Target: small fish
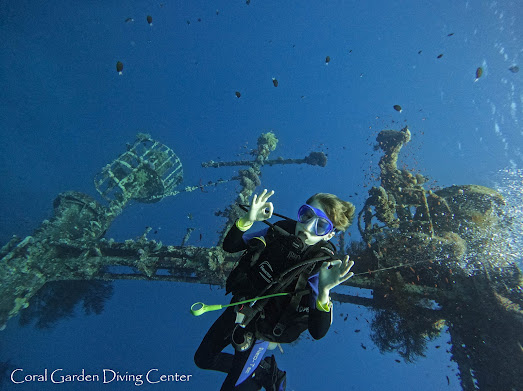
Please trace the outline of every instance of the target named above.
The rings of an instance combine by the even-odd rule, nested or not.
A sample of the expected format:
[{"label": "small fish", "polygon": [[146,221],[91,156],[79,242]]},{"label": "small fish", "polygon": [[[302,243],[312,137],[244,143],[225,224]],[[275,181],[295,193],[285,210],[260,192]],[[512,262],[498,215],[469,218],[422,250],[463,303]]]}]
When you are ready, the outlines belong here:
[{"label": "small fish", "polygon": [[190,20],[187,20],[186,22],[189,26],[190,24]]},{"label": "small fish", "polygon": [[519,72],[519,67],[515,65],[512,66],[508,68],[512,73],[516,73]]},{"label": "small fish", "polygon": [[401,361],[397,359],[395,359],[395,362],[400,363],[401,363]]},{"label": "small fish", "polygon": [[251,0],[246,0],[246,4],[249,5]]},{"label": "small fish", "polygon": [[365,350],[368,348],[362,343],[361,342],[361,347]]},{"label": "small fish", "polygon": [[197,21],[200,22],[201,22],[201,18],[198,18]]},{"label": "small fish", "polygon": [[241,97],[241,93],[238,91],[236,91],[235,94],[237,98],[240,98]]},{"label": "small fish", "polygon": [[200,233],[199,235],[199,239],[201,242],[202,238],[202,233]]},{"label": "small fish", "polygon": [[482,75],[483,71],[482,67],[478,67],[476,70],[476,77],[474,81],[477,82],[478,80]]},{"label": "small fish", "polygon": [[148,15],[147,16],[146,21],[147,19],[148,24],[152,26],[152,16]]},{"label": "small fish", "polygon": [[134,19],[130,17],[125,20],[126,23],[133,22],[134,22]]},{"label": "small fish", "polygon": [[346,315],[344,319],[344,321],[347,321],[348,317],[348,315]]},{"label": "small fish", "polygon": [[422,50],[420,50],[419,49],[418,54],[421,54],[422,52]]},{"label": "small fish", "polygon": [[399,105],[394,105],[393,108],[397,111],[401,113],[402,111],[402,107]]},{"label": "small fish", "polygon": [[454,33],[449,33],[447,36],[449,37],[454,35]]},{"label": "small fish", "polygon": [[440,348],[440,345],[436,345],[435,348],[438,349]]},{"label": "small fish", "polygon": [[122,76],[123,67],[123,63],[119,61],[117,61],[116,65],[116,69],[120,76],[121,74]]},{"label": "small fish", "polygon": [[443,54],[440,54],[436,57],[439,59],[443,57]]},{"label": "small fish", "polygon": [[272,80],[274,87],[278,87],[278,81],[277,79],[273,77]]},{"label": "small fish", "polygon": [[326,57],[325,61],[326,65],[330,62],[331,58],[330,60],[330,56],[326,56]]},{"label": "small fish", "polygon": [[362,330],[358,329],[355,329],[354,332],[356,333],[358,333]]},{"label": "small fish", "polygon": [[448,384],[449,386],[450,384],[450,380],[448,376],[446,376],[446,377]]},{"label": "small fish", "polygon": [[216,15],[219,15],[219,10],[217,8],[216,13]]},{"label": "small fish", "polygon": [[158,230],[156,230],[155,229],[154,234],[158,234]]}]

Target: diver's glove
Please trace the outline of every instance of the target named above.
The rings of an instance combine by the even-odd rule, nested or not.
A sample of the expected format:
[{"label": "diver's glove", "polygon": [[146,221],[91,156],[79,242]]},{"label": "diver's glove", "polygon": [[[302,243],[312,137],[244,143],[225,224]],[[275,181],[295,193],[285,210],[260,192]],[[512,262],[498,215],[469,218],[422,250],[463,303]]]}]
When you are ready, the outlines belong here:
[{"label": "diver's glove", "polygon": [[354,262],[349,260],[348,254],[343,260],[336,260],[324,262],[320,269],[318,287],[319,292],[318,299],[319,303],[325,304],[329,302],[329,291],[350,278],[355,274],[349,271],[354,264]]},{"label": "diver's glove", "polygon": [[256,221],[262,221],[268,219],[272,216],[274,208],[272,202],[266,202],[274,193],[274,191],[267,192],[267,189],[264,189],[262,193],[258,197],[255,193],[249,210],[246,215],[242,219],[244,224],[252,223]]}]

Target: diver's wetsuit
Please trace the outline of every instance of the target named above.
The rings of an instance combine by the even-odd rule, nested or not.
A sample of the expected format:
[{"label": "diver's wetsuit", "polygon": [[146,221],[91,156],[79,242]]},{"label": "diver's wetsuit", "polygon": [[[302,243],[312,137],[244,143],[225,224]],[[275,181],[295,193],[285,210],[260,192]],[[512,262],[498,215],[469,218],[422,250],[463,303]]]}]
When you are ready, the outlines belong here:
[{"label": "diver's wetsuit", "polygon": [[[273,342],[289,343],[297,339],[302,332],[308,329],[313,338],[318,339],[324,337],[330,326],[332,319],[332,309],[328,312],[318,310],[316,306],[318,286],[318,266],[309,277],[305,289],[309,291],[303,296],[294,311],[288,311],[287,306],[291,300],[289,296],[284,296],[271,298],[263,309],[263,318],[259,317],[251,322],[247,328],[255,332],[258,338]],[[246,380],[237,387],[234,386],[250,354],[252,347],[244,352],[235,351],[235,354],[221,353],[223,349],[231,343],[231,335],[235,325],[236,313],[234,307],[228,307],[209,329],[198,349],[194,357],[196,365],[201,368],[220,371],[228,374],[222,386],[220,391],[235,390],[249,391],[261,389],[261,385],[251,377]],[[265,233],[254,235],[247,235],[235,225],[229,231],[223,243],[224,250],[232,253],[248,249],[247,242],[250,237],[264,235],[267,244],[254,268],[250,274],[250,279],[256,279],[264,262],[269,260],[269,254],[272,258],[279,254],[269,249],[281,246],[270,238],[279,238]],[[276,277],[281,269],[286,270],[289,261],[285,259],[270,259],[270,270]],[[272,331],[282,314],[287,311],[287,320],[282,335],[275,336]],[[290,233],[294,235],[296,221],[288,220],[275,223]],[[249,298],[255,297],[260,292],[254,288],[252,292],[242,292],[241,296]],[[283,291],[293,293],[298,277]],[[303,257],[294,262],[298,262],[318,256],[309,252],[309,256]],[[240,295],[233,290],[234,296],[231,303],[241,299]],[[259,277],[257,281],[253,281],[249,286],[253,287],[260,284]],[[264,273],[268,270],[265,264]],[[330,249],[335,247],[329,243]],[[257,376],[259,382],[262,376]],[[255,372],[261,370],[260,366]],[[266,273],[263,279],[267,278]]]}]

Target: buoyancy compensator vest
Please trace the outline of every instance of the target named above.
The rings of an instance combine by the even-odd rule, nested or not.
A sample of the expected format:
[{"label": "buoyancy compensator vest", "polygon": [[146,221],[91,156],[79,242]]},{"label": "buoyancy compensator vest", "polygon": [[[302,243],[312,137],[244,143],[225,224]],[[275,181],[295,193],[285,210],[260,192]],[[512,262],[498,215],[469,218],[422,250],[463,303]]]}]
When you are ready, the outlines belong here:
[{"label": "buoyancy compensator vest", "polygon": [[[276,223],[279,229],[270,227],[264,237],[255,237],[249,240],[247,244],[247,248],[242,255],[237,265],[230,274],[226,282],[226,293],[232,292],[234,296],[252,296],[258,293],[291,265],[297,262],[301,259],[306,245],[296,236],[292,234],[294,230],[296,222],[292,220],[284,220]],[[287,234],[280,232],[280,230],[284,230]]]}]

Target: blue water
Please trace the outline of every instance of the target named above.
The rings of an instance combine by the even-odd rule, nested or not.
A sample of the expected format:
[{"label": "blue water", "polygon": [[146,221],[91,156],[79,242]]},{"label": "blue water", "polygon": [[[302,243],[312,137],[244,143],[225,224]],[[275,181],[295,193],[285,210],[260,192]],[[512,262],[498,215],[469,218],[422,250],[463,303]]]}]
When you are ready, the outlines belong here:
[{"label": "blue water", "polygon": [[[498,188],[513,199],[513,213],[523,218],[517,201],[522,187],[522,74],[507,69],[520,64],[523,8],[518,1],[402,1],[250,1],[209,1],[45,2],[3,0],[0,4],[0,104],[1,244],[15,235],[25,237],[52,215],[52,202],[58,193],[69,190],[81,191],[102,201],[93,187],[93,177],[122,152],[138,132],[146,132],[175,151],[185,167],[182,187],[236,175],[237,168],[201,168],[201,161],[245,159],[261,133],[272,129],[280,140],[273,157],[302,158],[314,149],[329,154],[327,167],[289,166],[263,167],[262,186],[277,191],[272,199],[277,212],[291,216],[310,195],[320,191],[334,193],[361,208],[377,171],[378,154],[372,148],[378,131],[409,126],[414,140],[404,148],[401,163],[432,177],[434,187],[469,183]],[[72,316],[45,330],[19,325],[17,317],[10,320],[0,339],[0,360],[33,375],[63,367],[65,373],[102,373],[104,368],[129,374],[142,374],[151,369],[192,376],[186,382],[135,385],[132,381],[114,381],[102,386],[112,390],[142,388],[198,390],[218,390],[224,375],[200,370],[193,364],[193,354],[216,314],[193,318],[187,310],[193,302],[219,303],[227,301],[221,288],[193,284],[121,281],[113,283],[114,292],[100,315],[86,315],[79,305]],[[278,364],[288,372],[288,390],[346,390],[460,389],[456,366],[447,352],[448,333],[429,343],[425,356],[408,365],[395,353],[382,355],[371,341],[368,323],[372,316],[365,308],[337,303],[331,332],[319,342],[307,338],[277,354]],[[196,228],[189,244],[215,246],[224,220],[213,213],[234,201],[240,186],[231,182],[202,192],[183,193],[154,204],[134,204],[126,208],[106,235],[119,241],[140,236],[147,225],[158,231],[149,238],[178,246],[188,227]],[[98,390],[101,383],[73,382],[63,385],[40,381],[16,385],[6,378],[1,387],[10,390]],[[122,75],[116,73],[116,61],[124,63]],[[483,67],[483,75],[475,82],[476,68]],[[354,240],[359,238],[354,226],[350,231]],[[403,106],[401,114],[392,108],[395,104]],[[152,25],[147,24],[146,15],[154,17]],[[522,246],[519,232],[514,240]]]}]

